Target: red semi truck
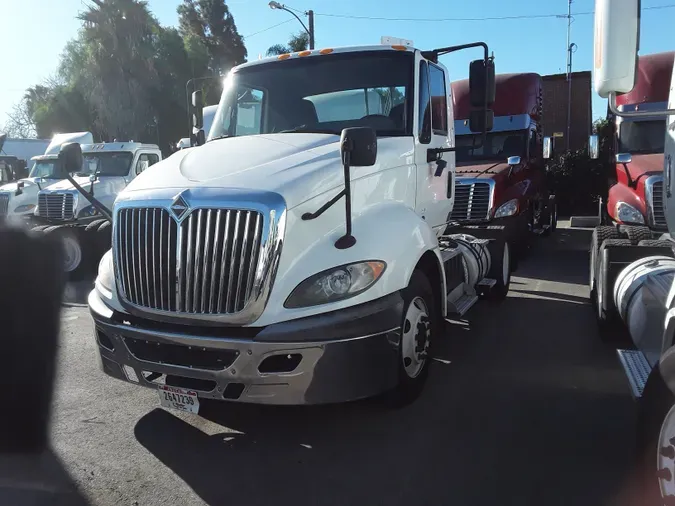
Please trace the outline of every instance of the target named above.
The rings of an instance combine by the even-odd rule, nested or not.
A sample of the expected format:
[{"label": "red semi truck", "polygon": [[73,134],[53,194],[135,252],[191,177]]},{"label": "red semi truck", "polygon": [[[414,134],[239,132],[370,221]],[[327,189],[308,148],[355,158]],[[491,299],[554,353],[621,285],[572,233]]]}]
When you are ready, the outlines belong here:
[{"label": "red semi truck", "polygon": [[455,199],[451,220],[468,229],[472,235],[488,238],[496,233],[504,233],[513,253],[511,264],[515,268],[517,258],[527,250],[533,234],[548,234],[555,230],[557,223],[557,210],[555,201],[546,184],[545,159],[551,156],[551,139],[542,135],[543,88],[541,76],[535,73],[497,74],[493,129],[488,134],[484,145],[475,148],[481,139],[469,132],[470,99],[468,79],[452,82],[452,88],[457,149]]},{"label": "red semi truck", "polygon": [[[601,218],[603,225],[594,229],[590,251],[590,273],[589,278],[590,296],[603,337],[611,338],[618,318],[617,310],[613,303],[615,274],[600,266],[600,248],[605,241],[609,240],[636,245],[659,238],[667,231],[663,198],[664,143],[666,126],[665,117],[658,112],[666,109],[675,52],[665,52],[639,57],[636,74],[636,84],[632,91],[616,96],[617,109],[621,112],[655,112],[655,116],[623,117],[609,117],[614,127],[612,153],[615,170],[611,178],[606,207]],[[592,136],[589,144],[592,158],[598,157],[597,136]]]}]

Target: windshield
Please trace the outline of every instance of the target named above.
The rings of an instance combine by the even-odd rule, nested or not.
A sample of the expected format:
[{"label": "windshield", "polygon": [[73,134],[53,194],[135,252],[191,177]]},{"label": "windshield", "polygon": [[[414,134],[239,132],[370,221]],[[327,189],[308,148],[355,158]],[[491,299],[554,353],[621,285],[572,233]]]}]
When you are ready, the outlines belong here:
[{"label": "windshield", "polygon": [[31,171],[29,177],[39,178],[56,179],[61,179],[61,177],[57,175],[57,167],[58,159],[53,159],[51,160],[42,160],[36,161],[35,165]]},{"label": "windshield", "polygon": [[525,156],[526,142],[528,134],[526,130],[492,133],[487,134],[485,145],[478,148],[471,148],[475,144],[480,144],[480,135],[465,135],[457,136],[456,141],[456,161],[459,162],[475,160],[495,160],[506,161],[509,156]]},{"label": "windshield", "polygon": [[100,176],[121,177],[128,175],[133,157],[133,154],[129,152],[103,152],[99,153],[83,153],[83,163],[82,168],[78,175],[90,175],[98,172]]},{"label": "windshield", "polygon": [[339,134],[344,127],[370,126],[381,136],[395,136],[412,135],[411,86],[413,71],[413,55],[408,53],[381,52],[377,51],[320,56],[272,63],[245,68],[229,76],[210,133],[210,140],[226,136],[237,136],[272,133],[309,132]]},{"label": "windshield", "polygon": [[651,121],[624,121],[619,124],[618,153],[664,153],[665,133],[666,125],[665,120],[653,120]]}]

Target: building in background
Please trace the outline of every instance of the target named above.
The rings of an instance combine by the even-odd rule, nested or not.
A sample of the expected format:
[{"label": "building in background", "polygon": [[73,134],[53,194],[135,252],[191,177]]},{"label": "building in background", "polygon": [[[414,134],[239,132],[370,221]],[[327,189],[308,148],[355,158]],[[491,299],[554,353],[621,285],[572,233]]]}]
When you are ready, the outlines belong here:
[{"label": "building in background", "polygon": [[[563,152],[567,146],[567,124],[568,84],[565,73],[543,76],[544,103],[542,124],[544,135],[555,137],[555,148],[557,152]],[[572,72],[570,142],[570,150],[584,149],[587,145],[589,136],[592,132],[591,71]]]}]

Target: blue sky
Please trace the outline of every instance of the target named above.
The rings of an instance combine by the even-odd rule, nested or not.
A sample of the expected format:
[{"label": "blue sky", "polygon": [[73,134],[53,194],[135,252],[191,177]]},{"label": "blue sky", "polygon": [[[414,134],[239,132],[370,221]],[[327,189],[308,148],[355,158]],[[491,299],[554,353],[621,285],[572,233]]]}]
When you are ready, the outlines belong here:
[{"label": "blue sky", "polygon": [[[415,47],[426,49],[482,40],[494,51],[497,72],[533,71],[542,74],[565,72],[567,20],[550,15],[566,15],[568,0],[417,0],[413,2],[398,0],[289,0],[285,5],[302,11],[312,8],[315,12],[316,47],[378,43],[382,34],[414,40]],[[88,0],[0,0],[4,49],[2,56],[3,79],[0,83],[0,125],[5,122],[7,112],[21,97],[26,87],[42,82],[56,71],[59,56],[66,42],[75,36],[79,26],[76,16],[85,6]],[[286,41],[290,35],[302,27],[288,13],[269,9],[267,0],[233,0],[227,1],[240,33],[244,36],[250,59],[255,59],[272,44]],[[671,31],[675,27],[675,0],[642,0],[641,55],[673,49]],[[572,4],[573,17],[571,41],[579,47],[573,58],[574,70],[589,70],[592,63],[593,16],[589,14],[594,8],[594,0],[574,0]],[[480,55],[474,50],[443,57],[453,80],[467,77],[468,62]],[[177,0],[148,0],[150,8],[163,25],[177,25]],[[604,116],[606,104],[594,95],[594,117]],[[380,18],[414,18],[418,21],[401,21],[345,18],[335,16],[358,16]],[[465,18],[501,18],[506,16],[519,18],[470,21]],[[442,21],[423,21],[419,18],[446,20]],[[674,8],[648,9],[668,5]],[[447,18],[464,18],[459,22]],[[535,18],[518,16],[543,16]]]}]

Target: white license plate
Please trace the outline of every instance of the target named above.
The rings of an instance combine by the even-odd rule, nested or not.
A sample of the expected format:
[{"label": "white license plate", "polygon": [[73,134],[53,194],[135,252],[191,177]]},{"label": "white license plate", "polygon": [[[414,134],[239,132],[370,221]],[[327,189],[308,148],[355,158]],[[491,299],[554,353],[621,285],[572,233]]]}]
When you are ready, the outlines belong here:
[{"label": "white license plate", "polygon": [[199,401],[196,392],[176,387],[164,385],[158,386],[158,393],[160,401],[160,405],[163,407],[189,412],[197,414],[199,410]]}]

